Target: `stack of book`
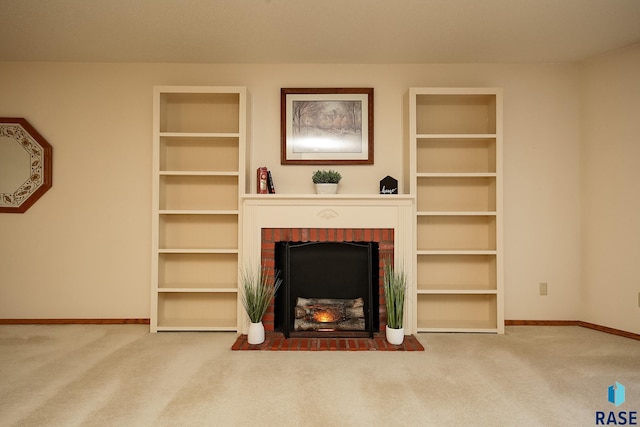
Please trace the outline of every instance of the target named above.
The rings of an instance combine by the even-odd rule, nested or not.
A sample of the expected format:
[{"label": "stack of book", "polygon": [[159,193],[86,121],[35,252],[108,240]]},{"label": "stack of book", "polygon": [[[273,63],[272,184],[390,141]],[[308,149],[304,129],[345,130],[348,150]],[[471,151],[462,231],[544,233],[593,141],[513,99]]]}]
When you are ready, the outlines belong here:
[{"label": "stack of book", "polygon": [[258,194],[274,194],[275,190],[271,173],[266,167],[259,167],[257,170],[257,190]]}]

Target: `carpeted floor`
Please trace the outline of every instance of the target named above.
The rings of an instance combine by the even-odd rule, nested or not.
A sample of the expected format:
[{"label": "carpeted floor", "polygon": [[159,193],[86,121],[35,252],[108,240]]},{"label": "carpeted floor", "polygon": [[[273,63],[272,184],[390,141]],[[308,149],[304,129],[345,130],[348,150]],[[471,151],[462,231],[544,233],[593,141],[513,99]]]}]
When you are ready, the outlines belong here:
[{"label": "carpeted floor", "polygon": [[[231,351],[236,333],[149,333],[146,325],[16,325],[0,327],[0,426],[10,426],[328,426],[588,426],[595,425],[596,411],[640,411],[640,342],[579,327],[507,327],[507,335],[473,334],[417,334],[426,351],[403,352],[359,351],[351,352]],[[608,387],[617,381],[626,386],[626,402],[616,408],[606,400]]]}]

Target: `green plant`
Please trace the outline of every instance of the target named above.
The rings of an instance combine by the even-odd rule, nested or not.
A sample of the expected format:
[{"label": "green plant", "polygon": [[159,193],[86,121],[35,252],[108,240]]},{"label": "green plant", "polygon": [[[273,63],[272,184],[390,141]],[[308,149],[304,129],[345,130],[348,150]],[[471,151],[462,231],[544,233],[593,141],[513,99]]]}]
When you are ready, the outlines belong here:
[{"label": "green plant", "polygon": [[384,267],[384,280],[383,280],[385,299],[385,303],[387,312],[387,326],[391,328],[398,329],[403,328],[403,321],[404,307],[407,284],[407,279],[404,272],[395,270],[393,266],[390,262],[385,262]]},{"label": "green plant", "polygon": [[241,288],[242,286],[241,300],[242,304],[252,323],[256,323],[261,322],[264,315],[283,280],[279,277],[279,270],[272,275],[270,275],[266,267],[262,267],[258,270],[247,268],[243,269],[241,273]]},{"label": "green plant", "polygon": [[332,170],[316,170],[312,176],[312,180],[314,184],[325,183],[329,183],[338,184],[342,178],[340,173],[336,171]]}]

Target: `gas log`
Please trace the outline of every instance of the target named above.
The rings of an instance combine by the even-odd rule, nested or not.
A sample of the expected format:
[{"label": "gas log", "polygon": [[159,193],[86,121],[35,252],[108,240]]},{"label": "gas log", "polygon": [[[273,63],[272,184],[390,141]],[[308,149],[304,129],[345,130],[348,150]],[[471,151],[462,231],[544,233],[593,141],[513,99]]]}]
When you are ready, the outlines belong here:
[{"label": "gas log", "polygon": [[366,327],[365,323],[364,302],[362,298],[353,299],[313,298],[302,298],[298,297],[296,303],[295,310],[294,331],[301,331],[331,330],[342,331],[364,331]]}]

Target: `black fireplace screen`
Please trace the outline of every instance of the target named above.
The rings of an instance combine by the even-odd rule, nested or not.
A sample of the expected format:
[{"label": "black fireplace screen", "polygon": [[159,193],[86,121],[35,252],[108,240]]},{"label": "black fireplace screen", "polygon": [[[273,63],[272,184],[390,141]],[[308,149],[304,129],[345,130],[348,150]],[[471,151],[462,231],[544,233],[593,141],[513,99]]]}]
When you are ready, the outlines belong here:
[{"label": "black fireplace screen", "polygon": [[276,267],[282,274],[283,283],[276,296],[275,307],[275,329],[283,332],[286,337],[293,335],[306,336],[373,336],[379,329],[379,299],[378,282],[379,258],[377,242],[277,242],[276,247]]}]

